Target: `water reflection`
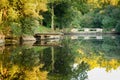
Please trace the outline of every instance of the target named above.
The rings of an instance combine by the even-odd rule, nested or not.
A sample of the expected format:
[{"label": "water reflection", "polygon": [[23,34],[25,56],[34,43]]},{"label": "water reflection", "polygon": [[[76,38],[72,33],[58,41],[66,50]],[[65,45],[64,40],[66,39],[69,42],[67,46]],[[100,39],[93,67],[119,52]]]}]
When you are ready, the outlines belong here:
[{"label": "water reflection", "polygon": [[119,68],[115,70],[111,70],[110,72],[106,72],[105,68],[96,68],[88,72],[88,76],[89,80],[119,80],[120,78],[119,73],[120,75],[120,66]]},{"label": "water reflection", "polygon": [[[41,69],[44,64],[38,62],[40,62],[39,59],[39,55],[37,51],[38,50],[34,50],[37,48],[33,49],[35,48],[30,48],[22,46],[6,46],[3,52],[3,53],[0,54],[0,79],[3,80],[38,80],[36,79],[43,80],[47,80],[46,75],[47,77],[47,71],[42,71],[42,73],[39,69],[40,67]],[[40,47],[39,51],[41,49]]]},{"label": "water reflection", "polygon": [[[118,80],[119,77],[111,73],[114,72],[115,74],[119,74],[120,70],[120,44],[120,37],[118,36],[114,36],[114,39],[108,36],[103,38],[104,39],[98,39],[98,40],[93,38],[91,39],[79,39],[81,38],[75,39],[71,39],[71,37],[69,36],[65,36],[63,40],[53,41],[32,42],[23,43],[23,45],[1,46],[0,47],[0,79],[3,80],[99,80],[97,79],[103,75],[101,74],[107,74],[105,75],[106,77],[110,74],[107,73],[110,73],[111,77]],[[106,78],[104,77],[100,80],[104,80]],[[96,78],[92,78],[95,76],[97,76]],[[102,73],[100,72],[103,71]]]}]

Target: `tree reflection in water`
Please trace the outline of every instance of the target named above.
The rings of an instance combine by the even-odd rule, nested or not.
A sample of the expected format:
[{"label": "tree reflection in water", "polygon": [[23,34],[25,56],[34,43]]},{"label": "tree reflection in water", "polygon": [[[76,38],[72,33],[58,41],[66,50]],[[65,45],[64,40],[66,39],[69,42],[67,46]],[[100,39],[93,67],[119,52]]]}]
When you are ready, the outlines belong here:
[{"label": "tree reflection in water", "polygon": [[41,54],[38,54],[37,49],[38,48],[27,48],[23,46],[13,46],[11,47],[7,47],[5,48],[3,53],[0,54],[0,74],[1,72],[0,76],[0,79],[5,80],[47,80],[47,73],[49,72],[45,71],[40,71],[40,68],[42,68],[44,64],[40,63],[39,59],[39,55]]},{"label": "tree reflection in water", "polygon": [[119,59],[120,54],[118,53],[120,49],[120,37],[116,37],[114,40],[108,37],[101,40],[93,40],[95,39],[89,40],[82,40],[80,39],[76,40],[72,40],[68,37],[61,41],[62,46],[48,46],[44,47],[42,46],[34,46],[30,47],[17,45],[17,46],[5,46],[0,47],[0,79],[3,80],[85,80],[89,77],[88,76],[87,72],[92,69],[100,67],[102,68],[106,68],[106,71],[114,70],[120,67],[120,57]]}]

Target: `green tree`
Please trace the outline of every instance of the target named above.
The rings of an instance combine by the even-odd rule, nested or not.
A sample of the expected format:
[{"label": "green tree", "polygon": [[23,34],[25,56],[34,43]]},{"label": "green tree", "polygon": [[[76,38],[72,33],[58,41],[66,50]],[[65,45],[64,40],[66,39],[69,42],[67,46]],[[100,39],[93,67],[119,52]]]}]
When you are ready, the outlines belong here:
[{"label": "green tree", "polygon": [[[74,4],[72,3],[76,1],[63,0],[65,1],[60,0],[62,1],[56,0],[58,1],[50,1],[48,5],[49,9],[48,12],[44,13],[46,14],[43,13],[45,19],[43,20],[43,24],[49,26],[50,26],[50,23],[52,27],[54,22],[54,29],[56,27],[57,28],[61,28],[59,29],[66,28],[71,26],[75,26],[79,25],[80,22],[79,21],[81,14],[81,12],[77,9],[75,5],[80,5],[76,3],[77,4]],[[52,6],[53,6],[54,16],[51,15],[53,14],[52,10]],[[53,18],[54,17],[54,20]]]},{"label": "green tree", "polygon": [[62,2],[64,2],[64,0],[49,0],[48,3],[49,12],[51,15],[51,20],[50,18],[51,22],[51,29],[54,30],[55,30],[55,16],[56,18],[55,13],[55,7],[61,3]]},{"label": "green tree", "polygon": [[[47,0],[34,0],[36,1],[32,0],[1,0],[2,2],[0,4],[0,12],[1,10],[0,15],[1,13],[0,18],[0,22],[4,28],[5,29],[3,29],[6,34],[5,30],[6,31],[7,30],[8,32],[11,31],[11,27],[13,31],[12,32],[12,33],[16,33],[17,31],[16,32],[14,28],[16,28],[18,30],[18,29],[23,30],[23,23],[22,20],[24,21],[25,19],[25,25],[24,27],[28,28],[26,29],[28,30],[23,32],[25,32],[25,34],[27,34],[26,32],[29,30],[29,32],[33,32],[31,30],[32,28],[33,30],[33,23],[35,26],[37,20],[38,21],[39,21],[44,18],[42,17],[41,12],[43,12],[47,10],[47,5],[46,7]],[[33,21],[32,25],[31,22],[31,21]],[[20,31],[17,32],[20,34],[19,32],[22,32]],[[9,28],[9,30],[6,29]],[[33,20],[34,18],[34,22]],[[31,27],[31,29],[29,28]]]}]

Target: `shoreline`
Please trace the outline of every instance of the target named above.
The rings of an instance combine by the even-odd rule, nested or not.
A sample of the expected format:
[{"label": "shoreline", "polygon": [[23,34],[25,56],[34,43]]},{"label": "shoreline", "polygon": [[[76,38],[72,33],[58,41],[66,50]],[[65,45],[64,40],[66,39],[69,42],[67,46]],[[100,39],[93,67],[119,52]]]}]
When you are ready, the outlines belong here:
[{"label": "shoreline", "polygon": [[71,32],[67,32],[63,34],[66,35],[120,35],[120,33],[107,32],[100,33],[98,32],[77,32],[75,33]]}]

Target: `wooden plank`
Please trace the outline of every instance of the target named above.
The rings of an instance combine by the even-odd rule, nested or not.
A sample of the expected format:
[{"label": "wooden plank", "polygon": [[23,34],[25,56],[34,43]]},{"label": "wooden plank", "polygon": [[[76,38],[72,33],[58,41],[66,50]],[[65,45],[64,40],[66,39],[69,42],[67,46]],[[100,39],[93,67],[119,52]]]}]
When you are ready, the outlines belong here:
[{"label": "wooden plank", "polygon": [[35,36],[44,35],[63,35],[63,33],[36,33]]}]

